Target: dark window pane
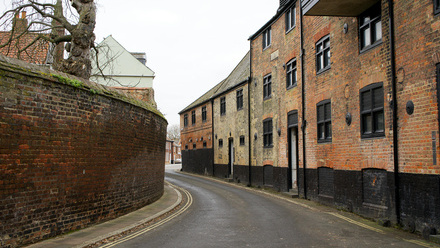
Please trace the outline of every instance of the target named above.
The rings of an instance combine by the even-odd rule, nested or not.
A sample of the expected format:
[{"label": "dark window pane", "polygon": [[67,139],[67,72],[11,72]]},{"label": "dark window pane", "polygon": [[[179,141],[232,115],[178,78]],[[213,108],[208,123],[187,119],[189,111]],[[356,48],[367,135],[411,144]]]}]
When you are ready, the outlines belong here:
[{"label": "dark window pane", "polygon": [[318,124],[318,139],[323,139],[325,138],[325,134],[324,123],[320,123],[322,124]]},{"label": "dark window pane", "polygon": [[384,101],[383,96],[383,88],[381,87],[379,88],[373,89],[374,104],[374,108],[379,108],[383,107],[383,103]]},{"label": "dark window pane", "polygon": [[366,134],[371,134],[372,132],[372,115],[370,114],[365,114],[362,116],[363,128],[363,133]]},{"label": "dark window pane", "polygon": [[332,137],[331,122],[327,122],[325,126],[325,135],[326,137],[324,138],[328,138],[328,139]]},{"label": "dark window pane", "polygon": [[384,115],[383,111],[379,111],[379,112],[374,113],[374,128],[375,132],[383,132],[384,130]]},{"label": "dark window pane", "polygon": [[372,108],[371,95],[371,91],[365,91],[367,92],[363,92],[361,96],[362,98],[361,110],[363,111],[366,110],[371,110]]},{"label": "dark window pane", "polygon": [[318,122],[324,121],[324,107],[325,106],[322,105],[318,106]]},{"label": "dark window pane", "polygon": [[324,105],[325,109],[324,110],[325,114],[324,116],[325,120],[331,120],[331,106],[329,102],[328,104],[326,104]]}]

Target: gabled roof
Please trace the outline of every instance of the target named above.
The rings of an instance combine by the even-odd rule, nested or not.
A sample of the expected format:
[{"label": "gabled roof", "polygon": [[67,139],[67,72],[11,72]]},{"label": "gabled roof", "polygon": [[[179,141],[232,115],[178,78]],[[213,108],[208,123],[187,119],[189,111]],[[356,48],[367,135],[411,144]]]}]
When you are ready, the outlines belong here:
[{"label": "gabled roof", "polygon": [[214,98],[234,88],[243,83],[248,81],[250,76],[250,52],[248,52],[245,56],[231,73],[223,82],[222,84],[213,97]]},{"label": "gabled roof", "polygon": [[[100,43],[98,48],[99,50],[98,58],[103,74],[110,77],[115,76],[135,76],[154,77],[154,72],[148,67],[139,61],[133,54],[129,52],[118,42],[111,35],[107,37]],[[95,64],[93,62],[93,70],[92,75],[101,75],[97,69]]]},{"label": "gabled roof", "polygon": [[186,107],[186,108],[179,112],[179,115],[187,111],[203,104],[228,91],[248,81],[250,77],[250,51],[245,56],[235,68],[228,77],[216,85],[203,95],[195,101]]},{"label": "gabled roof", "polygon": [[179,112],[179,114],[181,114],[191,109],[196,107],[209,101],[215,93],[220,88],[224,81],[222,81],[216,85],[207,92],[192,103],[186,107],[186,108]]}]

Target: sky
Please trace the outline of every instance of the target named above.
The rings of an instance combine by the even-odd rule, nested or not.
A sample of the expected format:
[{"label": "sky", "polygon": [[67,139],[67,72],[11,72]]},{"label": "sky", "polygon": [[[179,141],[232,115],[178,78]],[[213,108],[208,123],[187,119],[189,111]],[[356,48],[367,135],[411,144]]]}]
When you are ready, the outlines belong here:
[{"label": "sky", "polygon": [[[105,37],[112,35],[128,52],[145,52],[147,56],[147,66],[154,71],[156,76],[153,83],[158,108],[165,116],[168,121],[169,125],[180,124],[179,112],[218,83],[227,77],[248,51],[250,46],[248,38],[257,31],[274,16],[279,5],[279,0],[224,0],[218,1],[208,0],[96,0],[97,5],[96,42],[100,43]],[[2,0],[0,10],[10,3],[10,0]]]}]

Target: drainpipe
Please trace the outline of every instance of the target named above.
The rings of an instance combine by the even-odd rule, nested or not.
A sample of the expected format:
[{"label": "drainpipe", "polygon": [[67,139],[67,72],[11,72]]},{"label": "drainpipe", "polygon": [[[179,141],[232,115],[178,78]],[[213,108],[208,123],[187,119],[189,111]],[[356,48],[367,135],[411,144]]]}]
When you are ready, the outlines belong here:
[{"label": "drainpipe", "polygon": [[301,48],[300,46],[301,52],[300,56],[301,60],[301,85],[302,114],[302,125],[301,125],[303,145],[303,180],[304,194],[304,198],[307,199],[307,184],[306,177],[307,179],[306,172],[306,129],[307,121],[306,123],[305,102],[305,60],[304,55],[305,57],[304,43],[303,20],[303,14],[301,4],[300,5],[300,26]]},{"label": "drainpipe", "polygon": [[251,180],[252,172],[251,168],[252,164],[252,157],[251,159],[252,153],[251,142],[252,138],[251,131],[251,92],[252,72],[252,41],[250,41],[250,75],[248,79],[248,147],[249,145],[248,154],[248,163],[249,167],[248,176],[248,187],[252,187],[252,178]]},{"label": "drainpipe", "polygon": [[215,177],[215,154],[214,149],[215,141],[214,124],[214,99],[211,99],[211,116],[212,130],[211,134],[212,146],[212,176]]},{"label": "drainpipe", "polygon": [[396,77],[395,47],[394,26],[394,11],[393,0],[388,0],[389,16],[389,43],[391,56],[390,57],[391,74],[392,88],[392,98],[393,120],[393,147],[394,169],[395,193],[395,197],[396,219],[399,225],[401,221],[400,214],[400,190],[399,167],[398,139],[398,111],[397,100]]}]

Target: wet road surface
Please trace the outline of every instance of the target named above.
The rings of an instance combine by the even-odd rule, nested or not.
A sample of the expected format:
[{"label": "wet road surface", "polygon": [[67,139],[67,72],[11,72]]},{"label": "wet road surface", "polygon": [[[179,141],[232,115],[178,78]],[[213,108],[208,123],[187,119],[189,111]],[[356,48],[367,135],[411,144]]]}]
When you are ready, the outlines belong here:
[{"label": "wet road surface", "polygon": [[424,243],[411,234],[407,234],[393,229],[365,225],[361,218],[354,219],[333,209],[317,205],[311,207],[306,200],[287,200],[282,197],[274,197],[269,194],[262,194],[255,190],[251,190],[209,179],[182,174],[167,170],[166,177],[167,181],[189,191],[192,197],[192,204],[185,212],[163,225],[135,238],[110,247],[130,248],[135,247],[173,248],[180,247],[202,248],[211,247],[345,247],[438,247]]}]

